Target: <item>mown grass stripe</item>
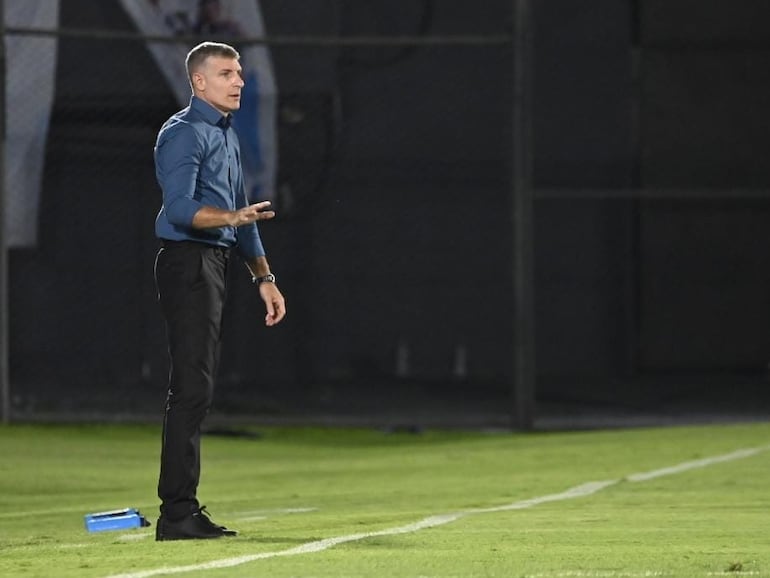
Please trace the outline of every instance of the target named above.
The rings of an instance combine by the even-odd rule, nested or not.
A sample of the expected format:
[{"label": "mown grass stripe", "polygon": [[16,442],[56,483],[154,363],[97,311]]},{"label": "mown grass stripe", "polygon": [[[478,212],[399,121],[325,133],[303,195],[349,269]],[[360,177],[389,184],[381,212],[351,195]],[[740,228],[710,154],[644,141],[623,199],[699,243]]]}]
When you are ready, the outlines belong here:
[{"label": "mown grass stripe", "polygon": [[[312,553],[323,551],[340,544],[358,541],[374,537],[413,533],[428,528],[444,525],[470,515],[525,509],[545,503],[579,498],[588,496],[619,483],[620,479],[588,482],[574,487],[560,493],[542,496],[494,507],[462,511],[441,515],[430,516],[414,523],[379,531],[359,533],[322,539],[284,550],[245,555],[203,563],[172,567],[159,568],[142,571],[111,575],[106,578],[146,578],[204,570],[228,568],[263,559]],[[669,467],[628,475],[623,480],[641,482],[665,476],[678,474],[691,470],[751,457],[768,450],[770,445],[756,448],[746,448],[725,454],[684,462]]]}]

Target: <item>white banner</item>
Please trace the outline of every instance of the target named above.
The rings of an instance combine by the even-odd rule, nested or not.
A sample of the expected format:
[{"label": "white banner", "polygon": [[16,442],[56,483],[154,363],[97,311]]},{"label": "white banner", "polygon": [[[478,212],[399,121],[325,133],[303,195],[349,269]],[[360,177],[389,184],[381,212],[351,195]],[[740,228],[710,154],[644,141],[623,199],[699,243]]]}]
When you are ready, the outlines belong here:
[{"label": "white banner", "polygon": [[[57,53],[57,39],[16,35],[5,35],[6,59],[6,102],[5,207],[4,224],[7,244],[11,247],[35,246],[37,240],[38,220],[46,144],[54,96]],[[57,29],[59,20],[59,0],[5,0],[5,25],[11,27]]]},{"label": "white banner", "polygon": [[[277,91],[268,48],[262,45],[238,47],[238,38],[245,36],[254,37],[264,35],[264,25],[258,0],[121,0],[123,7],[132,18],[141,32],[150,35],[200,35],[202,41],[208,37],[220,39],[224,38],[239,50],[246,84],[242,94],[240,110],[235,113],[233,125],[238,133],[247,194],[252,201],[274,199],[277,163],[276,119]],[[193,47],[187,44],[149,42],[148,47],[181,107],[188,105],[191,92],[184,64],[185,55]]]}]

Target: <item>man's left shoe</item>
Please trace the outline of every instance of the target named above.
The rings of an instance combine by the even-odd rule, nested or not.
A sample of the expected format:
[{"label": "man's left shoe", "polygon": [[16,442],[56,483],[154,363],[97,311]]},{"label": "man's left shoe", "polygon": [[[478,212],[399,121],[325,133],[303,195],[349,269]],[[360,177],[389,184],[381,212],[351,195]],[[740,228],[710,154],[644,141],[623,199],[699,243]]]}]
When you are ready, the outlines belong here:
[{"label": "man's left shoe", "polygon": [[159,518],[156,530],[156,540],[161,541],[194,539],[211,539],[237,535],[237,532],[216,524],[210,519],[209,515],[204,506],[181,520],[172,521],[165,519],[163,515]]},{"label": "man's left shoe", "polygon": [[200,507],[199,512],[203,521],[221,530],[224,536],[235,536],[239,533],[235,530],[231,530],[225,527],[226,526],[219,525],[213,522],[209,513],[206,509],[206,505]]}]

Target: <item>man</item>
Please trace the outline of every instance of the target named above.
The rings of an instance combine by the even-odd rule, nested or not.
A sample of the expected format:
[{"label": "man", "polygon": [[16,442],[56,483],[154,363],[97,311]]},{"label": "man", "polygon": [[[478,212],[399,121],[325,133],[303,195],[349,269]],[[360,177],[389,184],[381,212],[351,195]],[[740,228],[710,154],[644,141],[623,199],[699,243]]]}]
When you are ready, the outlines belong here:
[{"label": "man", "polygon": [[211,405],[218,361],[223,308],[226,292],[226,275],[231,249],[236,248],[245,261],[266,307],[265,325],[274,326],[285,316],[285,302],[272,274],[261,242],[256,222],[274,217],[275,213],[267,209],[269,201],[250,204],[245,197],[237,136],[230,126],[231,114],[239,108],[243,85],[238,51],[226,44],[203,42],[188,53],[186,63],[192,94],[190,105],[174,115],[161,127],[155,147],[156,176],[162,191],[163,203],[156,220],[156,233],[162,243],[155,264],[155,276],[162,312],[166,323],[170,358],[169,388],[164,421],[158,494],[161,501],[156,540],[217,538],[237,533],[212,522],[196,497],[200,474],[200,426]]}]

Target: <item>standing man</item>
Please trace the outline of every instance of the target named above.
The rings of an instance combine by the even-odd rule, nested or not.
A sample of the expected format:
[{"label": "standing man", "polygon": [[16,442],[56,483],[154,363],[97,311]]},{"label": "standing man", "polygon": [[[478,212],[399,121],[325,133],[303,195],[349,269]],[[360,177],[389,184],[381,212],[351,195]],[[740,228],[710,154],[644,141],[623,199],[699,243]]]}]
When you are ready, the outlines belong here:
[{"label": "standing man", "polygon": [[170,358],[169,388],[164,421],[158,494],[161,501],[156,540],[202,539],[236,535],[235,531],[213,523],[196,498],[200,476],[200,426],[211,405],[219,355],[223,308],[226,294],[226,275],[231,249],[236,248],[245,261],[266,308],[265,325],[274,327],[285,315],[285,303],[265,256],[256,222],[274,217],[275,212],[267,210],[270,201],[250,204],[244,193],[238,138],[230,125],[232,112],[239,110],[241,90],[244,86],[238,52],[227,44],[205,42],[193,48],[187,55],[186,66],[192,90],[190,105],[167,120],[159,132],[155,148],[156,177],[162,190],[163,204],[156,220],[156,233],[162,243],[155,264],[155,276],[162,312],[166,323]]}]

